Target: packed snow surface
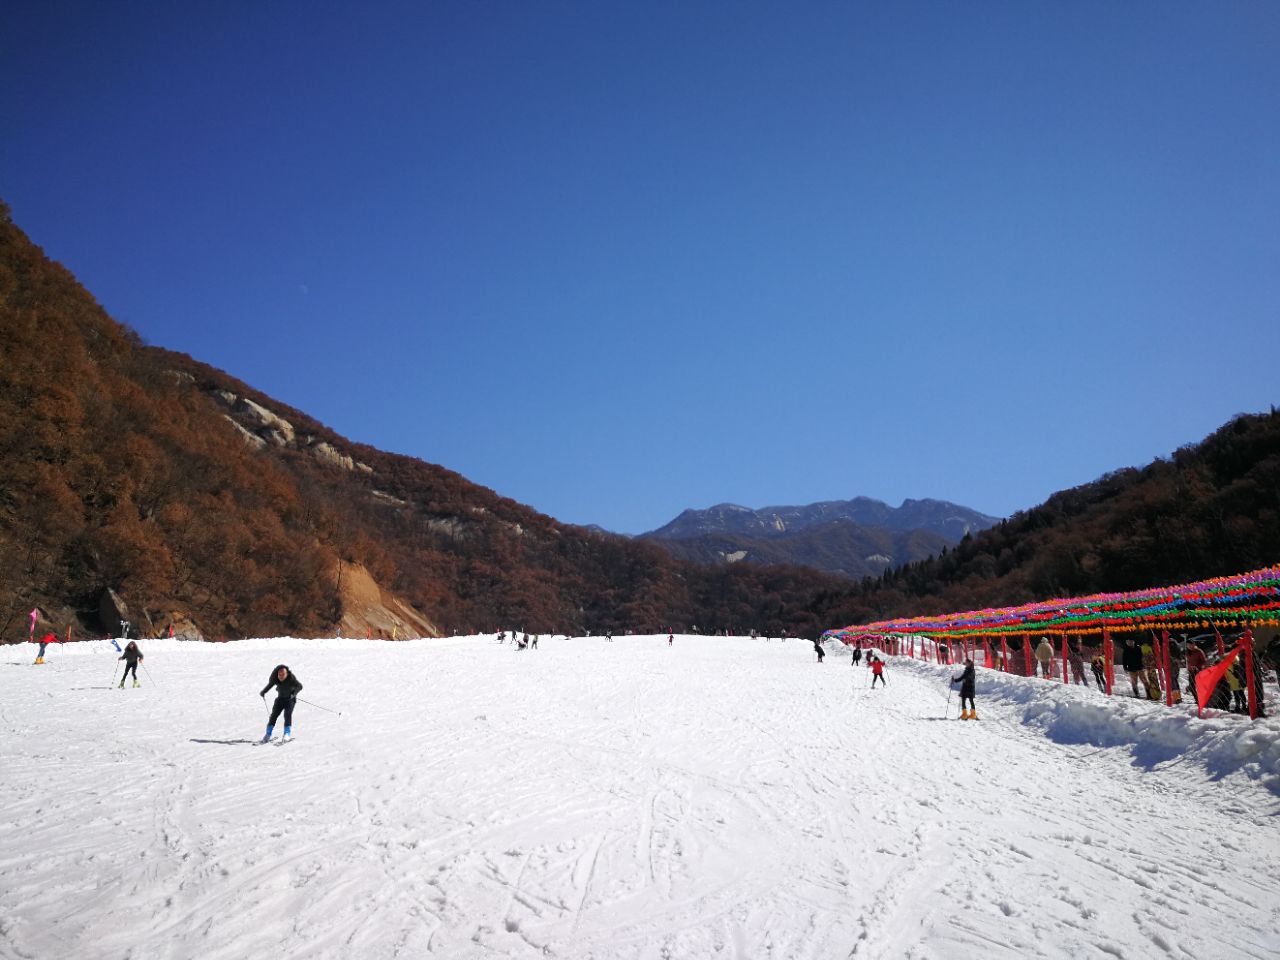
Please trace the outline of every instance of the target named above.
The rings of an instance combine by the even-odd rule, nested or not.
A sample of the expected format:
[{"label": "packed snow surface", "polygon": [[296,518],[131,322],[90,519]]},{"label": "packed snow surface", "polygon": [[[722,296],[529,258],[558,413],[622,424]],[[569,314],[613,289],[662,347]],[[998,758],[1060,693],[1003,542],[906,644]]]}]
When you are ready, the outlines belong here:
[{"label": "packed snow surface", "polygon": [[[979,722],[958,722],[945,668],[891,659],[886,688],[869,689],[869,672],[835,650],[821,666],[804,642],[666,636],[541,640],[541,649],[518,652],[489,638],[402,642],[260,640],[221,645],[145,640],[141,689],[111,683],[116,652],[103,642],[51,647],[46,665],[33,666],[31,645],[0,650],[0,957],[44,960],[457,957],[680,958],[1271,958],[1280,957],[1280,826],[1276,721],[1212,717],[979,670]],[[266,712],[257,694],[278,662],[288,663],[304,685],[291,743],[259,745]]]}]

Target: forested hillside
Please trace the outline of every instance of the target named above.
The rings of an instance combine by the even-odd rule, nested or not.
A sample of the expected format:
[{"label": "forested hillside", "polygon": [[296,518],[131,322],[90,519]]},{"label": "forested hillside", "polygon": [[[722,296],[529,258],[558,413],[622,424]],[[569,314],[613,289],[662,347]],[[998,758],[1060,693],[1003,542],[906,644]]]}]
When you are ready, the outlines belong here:
[{"label": "forested hillside", "polygon": [[117,596],[146,634],[171,622],[190,623],[207,637],[330,633],[343,614],[338,560],[360,565],[447,632],[519,627],[541,632],[686,629],[788,632],[816,637],[825,628],[905,613],[976,607],[1061,594],[1192,580],[1276,562],[1280,539],[1280,417],[1275,413],[1237,418],[1203,443],[1141,469],[1121,470],[965,540],[944,555],[858,583],[798,567],[701,567],[675,559],[655,545],[564,525],[433,464],[351,443],[313,419],[190,357],[149,346],[110,318],[65,268],[49,260],[13,223],[0,207],[0,638],[23,639],[28,609],[39,607],[45,628],[93,633],[104,627],[104,600]]},{"label": "forested hillside", "polygon": [[351,443],[311,418],[192,358],[142,344],[136,335],[111,319],[65,268],[47,259],[0,209],[0,546],[0,637],[21,639],[31,607],[42,610],[42,629],[95,631],[104,627],[104,601],[114,592],[144,633],[185,622],[208,637],[329,633],[343,612],[335,578],[339,559],[365,566],[382,585],[399,593],[447,632],[522,627],[543,632],[730,625],[814,630],[820,625],[806,605],[813,589],[834,589],[840,581],[802,569],[725,574],[677,562],[657,547],[564,525],[433,464]]},{"label": "forested hillside", "polygon": [[1280,412],[1273,406],[1267,414],[1238,416],[1199,444],[1187,446],[1142,468],[1120,469],[1091,483],[1057,493],[1039,507],[1014,516],[932,559],[892,571],[859,587],[861,614],[847,619],[851,623],[884,616],[964,610],[1066,596],[1180,583],[1259,568],[1280,560]]}]

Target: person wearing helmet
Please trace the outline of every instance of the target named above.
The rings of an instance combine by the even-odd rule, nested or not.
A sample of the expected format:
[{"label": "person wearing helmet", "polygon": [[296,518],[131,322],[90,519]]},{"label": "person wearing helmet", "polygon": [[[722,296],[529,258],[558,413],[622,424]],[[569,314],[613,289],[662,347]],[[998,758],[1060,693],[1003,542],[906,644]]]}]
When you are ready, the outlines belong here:
[{"label": "person wearing helmet", "polygon": [[282,711],[284,716],[284,739],[290,738],[292,717],[297,695],[303,687],[296,677],[285,664],[280,664],[275,668],[260,695],[265,702],[266,693],[273,687],[277,687],[277,695],[270,714],[263,742],[271,740],[275,724]]}]

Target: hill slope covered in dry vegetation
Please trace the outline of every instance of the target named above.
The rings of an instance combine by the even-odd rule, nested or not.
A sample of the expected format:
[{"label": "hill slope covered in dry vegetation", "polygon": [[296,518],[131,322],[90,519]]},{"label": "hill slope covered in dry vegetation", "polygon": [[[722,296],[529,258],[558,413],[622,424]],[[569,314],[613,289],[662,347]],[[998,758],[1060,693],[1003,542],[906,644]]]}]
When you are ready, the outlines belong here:
[{"label": "hill slope covered in dry vegetation", "polygon": [[48,627],[80,633],[112,628],[124,610],[146,635],[171,624],[202,636],[315,635],[374,628],[414,635],[517,627],[542,632],[727,628],[813,635],[828,627],[896,614],[1020,601],[1063,592],[1117,589],[1217,575],[1273,562],[1280,537],[1280,417],[1275,413],[1236,418],[1203,443],[1143,468],[1119,471],[966,539],[944,554],[858,583],[799,567],[700,566],[675,559],[656,545],[562,524],[437,465],[352,443],[308,416],[193,358],[150,346],[109,317],[66,269],[46,258],[0,207],[0,636],[13,640],[25,634],[26,612],[36,606]]}]

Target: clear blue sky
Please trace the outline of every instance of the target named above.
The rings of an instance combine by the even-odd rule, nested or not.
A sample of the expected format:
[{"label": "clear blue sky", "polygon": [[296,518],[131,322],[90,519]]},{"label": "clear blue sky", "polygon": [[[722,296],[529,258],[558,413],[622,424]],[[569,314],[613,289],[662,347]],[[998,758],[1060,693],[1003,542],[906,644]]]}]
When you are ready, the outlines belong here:
[{"label": "clear blue sky", "polygon": [[850,3],[547,2],[255,3],[11,3],[0,29],[0,192],[22,227],[143,338],[222,368],[356,440],[439,463],[560,519],[634,533],[662,525],[682,509],[731,501],[754,507],[853,497],[939,497],[999,515],[1034,506],[1052,492],[1196,442],[1233,415],[1280,403],[1280,3],[1270,2]]}]

